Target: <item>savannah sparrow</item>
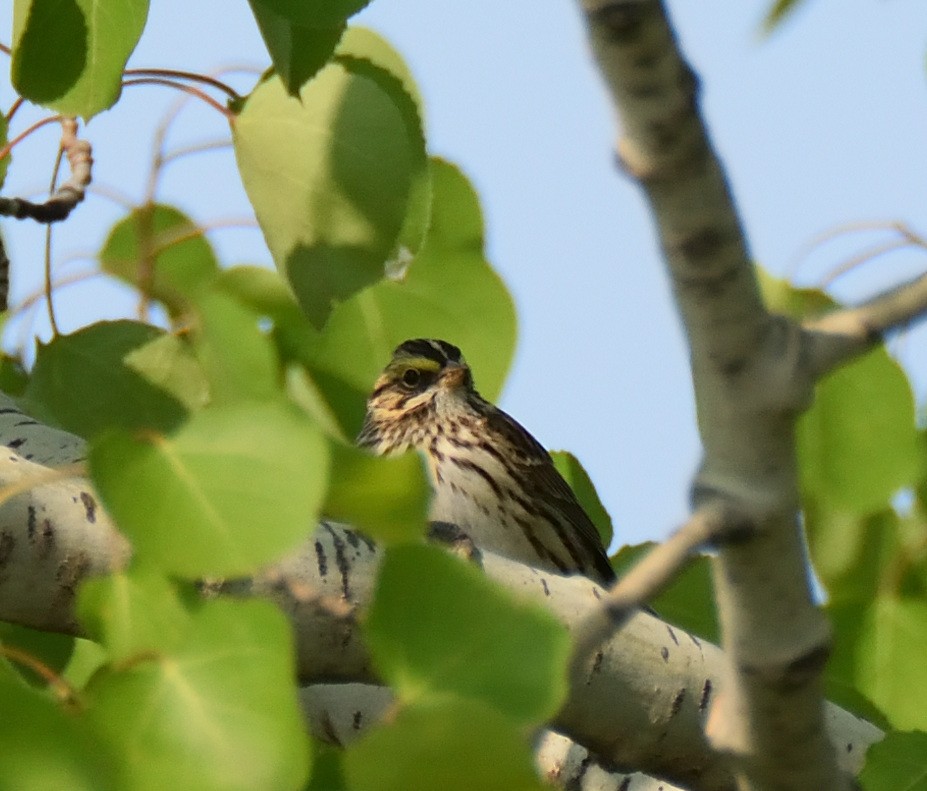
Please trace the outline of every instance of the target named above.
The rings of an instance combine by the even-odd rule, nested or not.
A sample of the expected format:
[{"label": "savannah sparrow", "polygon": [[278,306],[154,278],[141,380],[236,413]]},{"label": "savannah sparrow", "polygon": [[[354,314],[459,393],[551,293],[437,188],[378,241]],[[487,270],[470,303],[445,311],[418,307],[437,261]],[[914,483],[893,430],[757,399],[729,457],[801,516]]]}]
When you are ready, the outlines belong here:
[{"label": "savannah sparrow", "polygon": [[365,422],[356,442],[380,455],[400,453],[414,447],[426,456],[434,490],[429,520],[451,524],[465,533],[475,545],[529,564],[565,574],[581,573],[607,586],[615,577],[596,529],[553,464],[549,454],[529,432],[507,414],[482,398],[474,388],[471,372],[457,347],[442,340],[414,339],[399,345],[368,398]]}]

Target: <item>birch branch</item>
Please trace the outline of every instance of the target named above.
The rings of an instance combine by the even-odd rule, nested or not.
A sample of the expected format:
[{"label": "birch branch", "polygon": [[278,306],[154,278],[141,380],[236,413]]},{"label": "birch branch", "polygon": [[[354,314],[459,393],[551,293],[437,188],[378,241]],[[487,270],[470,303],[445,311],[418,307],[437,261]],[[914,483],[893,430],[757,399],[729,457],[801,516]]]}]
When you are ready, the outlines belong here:
[{"label": "birch branch", "polygon": [[696,507],[729,507],[744,515],[743,531],[722,546],[714,563],[714,579],[725,653],[720,690],[711,705],[707,733],[714,748],[726,756],[740,789],[847,791],[852,785],[827,737],[821,673],[831,645],[828,624],[811,599],[800,524],[794,431],[797,416],[810,403],[817,373],[808,363],[808,336],[795,322],[769,314],[762,303],[745,236],[724,174],[698,110],[698,82],[682,55],[661,0],[581,0],[592,49],[623,128],[617,154],[628,173],[640,182],[654,216],[676,300],[688,337],[704,459],[692,490]]},{"label": "birch branch", "polygon": [[725,524],[729,523],[729,516],[716,509],[708,508],[696,512],[691,519],[665,541],[652,549],[609,589],[599,605],[577,626],[574,637],[574,661],[583,661],[603,642],[624,625],[630,616],[665,588],[698,550],[716,538]]},{"label": "birch branch", "polygon": [[[636,613],[624,628],[573,669],[568,700],[552,725],[606,763],[630,767],[703,791],[730,791],[729,768],[707,744],[701,730],[721,674],[721,652],[648,614]],[[47,483],[20,494],[0,506],[0,618],[38,628],[75,633],[73,597],[77,584],[88,576],[124,566],[130,550],[99,505],[86,480],[72,479]],[[377,682],[357,619],[370,601],[381,555],[377,547],[350,529],[324,523],[301,550],[251,580],[237,585],[236,593],[268,597],[277,602],[293,624],[301,683]],[[8,446],[0,464],[0,487],[29,475],[41,480],[49,466],[80,462],[85,451],[80,438],[42,425],[20,412],[10,400],[0,394],[0,442]],[[572,630],[598,607],[604,591],[588,580],[545,573],[488,552],[480,553],[485,574],[514,592],[549,609]],[[858,771],[867,746],[882,737],[877,728],[836,707],[827,707],[833,741],[840,746],[841,765],[848,771]]]},{"label": "birch branch", "polygon": [[816,319],[804,322],[803,326],[807,334],[808,362],[815,375],[819,377],[869,350],[881,341],[887,332],[906,325],[927,314],[927,275],[923,275],[869,300],[858,306],[836,310]]},{"label": "birch branch", "polygon": [[[312,734],[317,739],[338,746],[349,745],[379,722],[395,701],[389,688],[368,684],[349,683],[345,684],[317,684],[300,689],[300,701]],[[627,773],[608,768],[597,762],[588,750],[562,735],[545,729],[538,736],[535,746],[535,759],[540,774],[554,787],[572,791],[684,791],[679,787],[641,773]]]}]

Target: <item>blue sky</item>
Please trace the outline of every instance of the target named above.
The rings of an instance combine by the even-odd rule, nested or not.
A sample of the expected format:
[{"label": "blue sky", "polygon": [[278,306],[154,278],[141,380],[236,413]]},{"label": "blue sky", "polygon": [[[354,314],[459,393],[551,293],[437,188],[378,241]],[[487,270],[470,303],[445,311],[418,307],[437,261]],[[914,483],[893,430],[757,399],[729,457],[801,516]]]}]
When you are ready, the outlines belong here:
[{"label": "blue sky", "polygon": [[[685,348],[641,192],[612,166],[616,125],[588,51],[575,3],[528,0],[376,0],[355,20],[383,33],[406,58],[424,95],[430,150],[455,162],[473,179],[483,202],[489,257],[513,292],[519,311],[519,351],[501,404],[550,447],[570,449],[586,464],[625,542],[661,537],[686,514],[687,490],[699,453]],[[682,46],[702,80],[703,105],[716,146],[726,165],[756,260],[776,273],[796,272],[801,284],[816,284],[827,271],[888,236],[873,231],[849,235],[804,254],[807,244],[823,233],[853,222],[902,220],[926,233],[927,159],[921,154],[927,137],[927,8],[921,0],[811,0],[770,39],[758,34],[767,2],[669,1]],[[244,0],[153,1],[148,29],[130,64],[209,71],[236,63],[264,67],[268,60]],[[95,183],[118,187],[138,200],[144,194],[154,127],[176,95],[160,88],[133,88],[115,108],[94,120],[87,132],[95,147]],[[228,150],[183,160],[168,169],[159,194],[201,221],[245,217],[249,210]],[[108,227],[125,210],[94,195],[54,238],[61,274],[90,266],[72,257],[97,250]],[[63,329],[132,311],[126,293],[96,281],[62,290],[57,304]],[[913,250],[879,259],[836,283],[837,298],[856,299],[924,268],[927,254]],[[14,298],[34,291],[40,281],[42,233],[34,227],[6,221],[4,228],[14,266]],[[6,192],[26,195],[47,184],[56,132],[46,131],[22,147]],[[225,262],[269,262],[259,231],[226,229],[210,236]],[[170,134],[175,144],[219,138],[228,132],[217,114],[191,105]],[[923,401],[927,378],[924,332],[913,333],[897,342]],[[7,346],[28,328],[14,325],[7,329]],[[47,338],[47,323],[40,315],[31,330]],[[253,78],[239,75],[228,78],[245,91]],[[3,85],[0,99],[7,108],[12,94]],[[8,21],[2,22],[0,38],[9,42]]]}]

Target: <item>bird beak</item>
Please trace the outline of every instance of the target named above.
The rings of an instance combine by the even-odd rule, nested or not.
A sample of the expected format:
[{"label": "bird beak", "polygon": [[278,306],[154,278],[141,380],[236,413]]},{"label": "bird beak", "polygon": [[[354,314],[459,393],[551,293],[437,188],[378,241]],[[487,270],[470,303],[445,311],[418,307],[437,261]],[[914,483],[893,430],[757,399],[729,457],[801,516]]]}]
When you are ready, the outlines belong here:
[{"label": "bird beak", "polygon": [[447,389],[456,389],[462,386],[466,380],[468,370],[467,366],[452,362],[448,362],[445,366],[440,378],[441,384]]}]

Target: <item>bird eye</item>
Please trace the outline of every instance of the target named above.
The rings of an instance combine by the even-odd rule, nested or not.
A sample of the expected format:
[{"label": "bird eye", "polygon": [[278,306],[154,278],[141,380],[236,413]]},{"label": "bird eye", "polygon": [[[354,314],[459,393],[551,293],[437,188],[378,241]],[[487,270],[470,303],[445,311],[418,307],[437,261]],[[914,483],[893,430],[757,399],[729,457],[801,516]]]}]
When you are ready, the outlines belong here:
[{"label": "bird eye", "polygon": [[416,386],[421,381],[421,372],[415,368],[408,368],[403,373],[401,378],[404,385],[411,388]]}]

